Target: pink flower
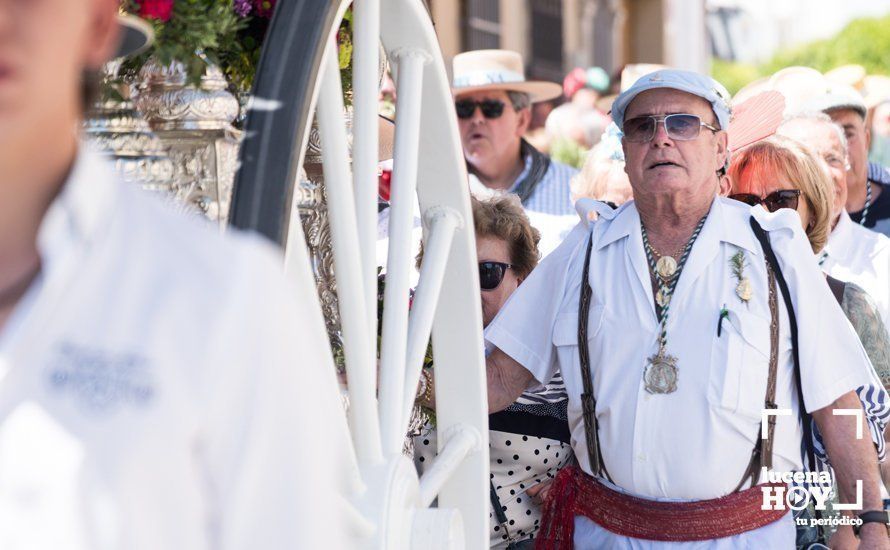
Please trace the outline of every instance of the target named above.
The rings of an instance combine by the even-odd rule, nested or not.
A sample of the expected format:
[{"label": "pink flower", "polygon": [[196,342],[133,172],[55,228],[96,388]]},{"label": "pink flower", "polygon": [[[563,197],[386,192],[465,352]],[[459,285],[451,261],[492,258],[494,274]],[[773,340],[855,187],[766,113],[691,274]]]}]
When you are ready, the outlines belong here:
[{"label": "pink flower", "polygon": [[163,22],[167,22],[171,18],[174,2],[174,0],[139,0],[140,8],[139,15],[146,19],[154,19]]},{"label": "pink flower", "polygon": [[235,13],[240,17],[247,17],[250,13],[252,9],[252,5],[250,0],[233,0],[233,5]]}]

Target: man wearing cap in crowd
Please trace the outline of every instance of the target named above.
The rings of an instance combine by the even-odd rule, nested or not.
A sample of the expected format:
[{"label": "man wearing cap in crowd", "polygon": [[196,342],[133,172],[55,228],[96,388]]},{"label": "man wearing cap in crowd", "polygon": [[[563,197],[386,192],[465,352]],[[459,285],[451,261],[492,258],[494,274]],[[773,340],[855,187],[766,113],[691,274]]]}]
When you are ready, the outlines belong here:
[{"label": "man wearing cap in crowd", "polygon": [[[719,172],[726,162],[729,109],[724,88],[708,77],[687,71],[661,70],[643,77],[616,99],[611,112],[620,130],[634,200],[615,210],[596,202],[578,202],[581,221],[558,249],[545,258],[486,329],[490,411],[499,410],[560,368],[569,394],[569,423],[579,467],[564,470],[553,485],[539,541],[540,548],[731,548],[793,548],[796,528],[785,505],[763,507],[765,494],[775,496],[780,487],[766,487],[761,467],[777,472],[799,472],[811,454],[801,455],[802,442],[812,440],[801,401],[821,432],[845,502],[855,498],[855,480],[861,480],[863,509],[871,512],[860,533],[863,548],[890,548],[882,519],[876,451],[867,438],[856,439],[858,418],[833,415],[833,409],[861,409],[855,389],[872,381],[868,358],[824,281],[795,211],[774,213],[717,196]],[[775,417],[761,430],[763,409],[790,409],[791,415]],[[793,350],[805,368],[797,391]],[[588,222],[587,209],[599,213],[596,222]],[[797,331],[791,331],[790,313],[795,315]]]},{"label": "man wearing cap in crowd", "polygon": [[847,173],[847,196],[846,209],[852,221],[890,237],[890,193],[885,193],[890,185],[890,172],[884,167],[868,161],[868,155],[871,141],[871,133],[866,123],[867,109],[863,96],[853,87],[828,81],[825,92],[810,99],[805,105],[805,109],[823,111],[843,128],[848,145],[849,161],[850,166]]},{"label": "man wearing cap in crowd", "polygon": [[512,192],[518,195],[526,211],[561,216],[574,214],[570,191],[570,180],[578,171],[569,166],[553,161],[530,145],[523,137],[527,130],[531,119],[530,104],[558,97],[563,91],[558,83],[525,80],[523,61],[518,53],[505,50],[477,50],[458,54],[453,61],[453,89],[460,133],[469,172],[487,189],[496,192]]},{"label": "man wearing cap in crowd", "polygon": [[819,157],[823,160],[833,183],[835,192],[832,208],[832,228],[827,244],[818,256],[818,263],[827,274],[839,280],[854,283],[863,288],[874,302],[886,328],[890,326],[890,240],[882,234],[867,229],[853,222],[845,209],[847,194],[846,177],[849,165],[846,136],[843,129],[822,112],[803,112],[786,119],[776,132],[805,144]]}]

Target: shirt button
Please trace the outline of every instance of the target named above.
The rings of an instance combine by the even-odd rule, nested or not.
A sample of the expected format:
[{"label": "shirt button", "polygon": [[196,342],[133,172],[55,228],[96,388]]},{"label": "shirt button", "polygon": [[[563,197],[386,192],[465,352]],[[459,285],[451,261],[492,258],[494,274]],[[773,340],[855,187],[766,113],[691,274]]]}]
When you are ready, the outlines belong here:
[{"label": "shirt button", "polygon": [[637,455],[637,459],[641,462],[645,462],[645,455],[641,453]]}]

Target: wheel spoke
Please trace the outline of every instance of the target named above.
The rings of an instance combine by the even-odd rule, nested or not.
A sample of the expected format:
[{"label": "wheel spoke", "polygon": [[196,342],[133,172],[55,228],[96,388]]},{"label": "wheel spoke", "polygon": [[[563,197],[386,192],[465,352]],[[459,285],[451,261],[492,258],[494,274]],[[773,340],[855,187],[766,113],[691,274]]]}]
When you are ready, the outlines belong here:
[{"label": "wheel spoke", "polygon": [[440,294],[445,271],[455,231],[461,224],[461,216],[454,210],[447,207],[432,207],[425,214],[429,229],[419,281],[413,304],[409,322],[405,392],[403,403],[402,422],[403,431],[407,431],[407,427],[414,404],[414,393],[409,389],[417,387],[431,331],[433,321]]},{"label": "wheel spoke", "polygon": [[354,108],[353,131],[353,181],[358,229],[362,259],[362,271],[365,288],[365,304],[368,320],[369,334],[377,334],[376,265],[375,251],[377,228],[377,160],[379,139],[377,113],[378,88],[380,13],[379,0],[358,0],[353,3],[354,50],[353,65],[353,104]]},{"label": "wheel spoke", "polygon": [[348,379],[350,403],[349,410],[351,429],[359,460],[372,464],[382,461],[382,453],[379,428],[374,421],[377,417],[374,365],[369,359],[374,355],[366,320],[364,285],[361,275],[361,254],[359,250],[355,208],[350,181],[346,133],[343,116],[342,89],[334,42],[331,41],[322,66],[322,81],[317,110],[321,145],[324,151],[323,164],[335,262],[334,266],[339,296],[339,304]]},{"label": "wheel spoke", "polygon": [[395,54],[398,66],[397,91],[399,102],[399,114],[395,132],[394,165],[392,176],[389,236],[383,316],[383,337],[381,351],[380,423],[384,450],[388,455],[401,453],[405,434],[402,429],[401,408],[405,391],[405,363],[406,357],[410,275],[412,260],[411,237],[417,183],[418,150],[423,74],[423,67],[429,57],[422,51],[405,49]]},{"label": "wheel spoke", "polygon": [[420,506],[425,507],[430,505],[439,493],[445,483],[457,470],[468,455],[481,447],[481,434],[474,428],[463,425],[456,425],[450,430],[450,434],[440,446],[438,454],[420,480]]}]

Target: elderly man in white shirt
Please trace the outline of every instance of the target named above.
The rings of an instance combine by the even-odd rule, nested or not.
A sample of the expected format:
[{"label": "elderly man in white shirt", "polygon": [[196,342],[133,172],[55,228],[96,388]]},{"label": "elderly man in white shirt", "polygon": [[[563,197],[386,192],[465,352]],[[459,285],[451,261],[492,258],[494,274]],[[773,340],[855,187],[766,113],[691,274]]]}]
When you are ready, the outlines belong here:
[{"label": "elderly man in white shirt", "polygon": [[778,128],[777,133],[795,139],[808,146],[825,161],[834,184],[835,193],[833,206],[834,220],[828,242],[818,259],[824,271],[834,278],[859,285],[874,300],[885,326],[890,327],[890,238],[853,222],[845,209],[847,198],[846,174],[849,164],[846,139],[843,128],[822,112],[804,112],[788,119]]},{"label": "elderly man in white shirt", "polygon": [[98,70],[116,46],[118,0],[0,2],[0,405],[0,548],[92,550],[342,548],[337,498],[343,470],[338,467],[347,432],[318,307],[308,280],[297,288],[284,281],[281,257],[259,238],[230,232],[225,238],[208,222],[178,214],[118,177],[77,139],[82,113],[82,72]]},{"label": "elderly man in white shirt", "polygon": [[[771,213],[718,197],[718,171],[726,162],[729,109],[722,86],[707,77],[686,71],[662,70],[643,77],[616,100],[611,114],[623,133],[623,144],[635,200],[615,210],[598,203],[580,204],[582,222],[556,251],[541,263],[487,329],[490,410],[500,410],[525,389],[536,385],[560,368],[568,390],[570,431],[580,469],[568,469],[556,482],[541,542],[548,548],[678,548],[785,548],[794,546],[795,527],[785,507],[764,506],[765,493],[776,494],[760,467],[781,473],[803,469],[802,442],[809,434],[809,424],[798,421],[809,413],[823,435],[844,501],[855,499],[858,479],[864,513],[861,535],[862,548],[890,548],[881,507],[876,453],[868,438],[856,439],[861,417],[835,416],[834,409],[862,409],[854,389],[873,381],[867,356],[827,287],[794,211]],[[763,409],[791,410],[761,432]],[[598,210],[597,222],[586,222],[589,208]],[[795,353],[805,368],[796,378]]]}]

